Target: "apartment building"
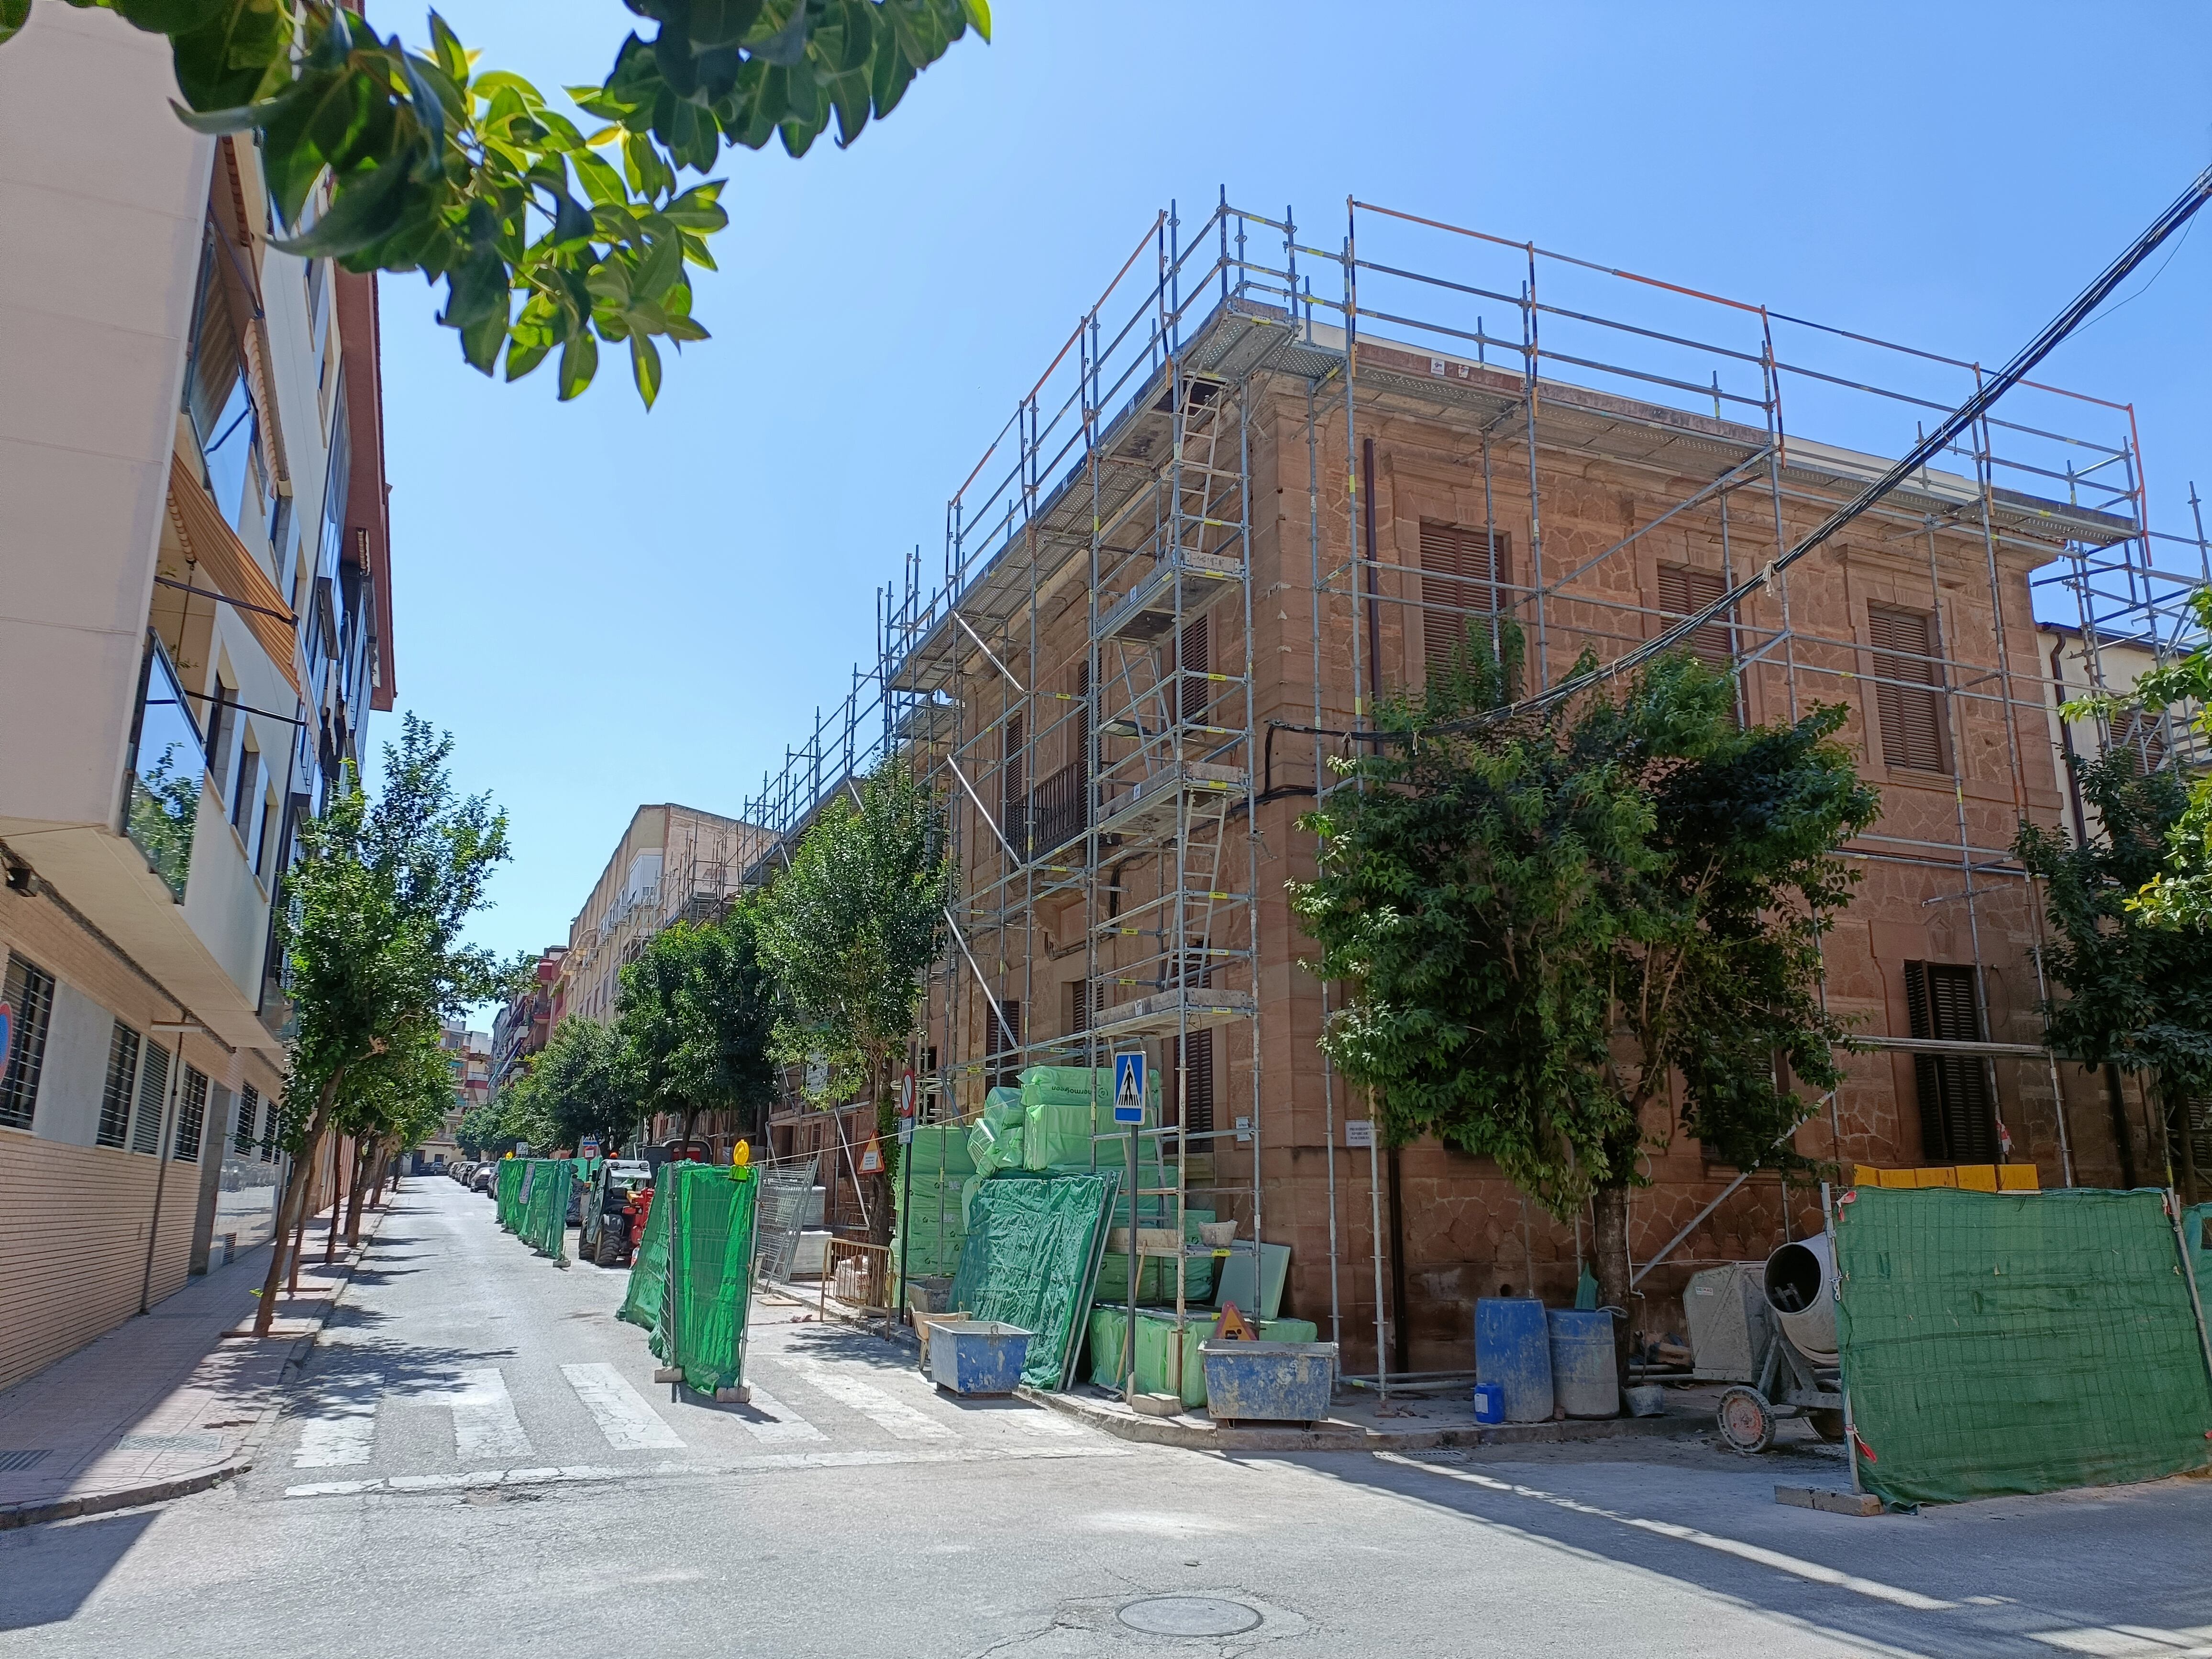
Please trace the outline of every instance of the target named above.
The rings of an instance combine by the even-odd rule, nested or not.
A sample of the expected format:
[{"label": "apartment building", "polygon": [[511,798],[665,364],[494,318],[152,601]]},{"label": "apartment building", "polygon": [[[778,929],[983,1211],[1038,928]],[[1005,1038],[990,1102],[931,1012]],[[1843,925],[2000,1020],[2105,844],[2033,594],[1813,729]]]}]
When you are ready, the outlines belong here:
[{"label": "apartment building", "polygon": [[453,1075],[453,1099],[438,1131],[413,1150],[417,1162],[426,1164],[442,1158],[450,1161],[460,1157],[459,1127],[462,1117],[469,1111],[487,1103],[489,1099],[493,1038],[489,1033],[469,1030],[464,1021],[441,1020],[441,1047],[448,1055]]},{"label": "apartment building", "polygon": [[[1391,210],[1358,207],[1341,258],[1322,258],[1283,221],[1224,205],[1196,226],[1164,215],[951,501],[942,578],[925,582],[918,556],[881,613],[881,661],[744,811],[790,842],[853,772],[895,755],[927,773],[946,809],[959,896],[912,1054],[938,1116],[965,1117],[1026,1064],[1090,1064],[1141,1047],[1164,1079],[1182,1200],[1290,1254],[1285,1306],[1344,1342],[1351,1370],[1463,1367],[1473,1299],[1504,1287],[1571,1298],[1591,1226],[1550,1221],[1487,1161],[1428,1140],[1370,1152],[1376,1104],[1332,1073],[1316,1040],[1347,991],[1316,981],[1285,885],[1313,872],[1316,839],[1299,821],[1372,744],[1377,699],[1414,696],[1467,632],[1522,631],[1531,694],[1624,656],[1729,596],[1686,646],[1735,674],[1743,720],[1779,723],[1832,703],[1882,816],[1843,850],[1858,885],[1823,945],[1826,1006],[1856,1027],[1844,1085],[1812,1105],[1795,1143],[1807,1158],[1892,1165],[2032,1163],[2045,1186],[2111,1183],[2122,1168],[2098,1082],[2041,1049],[2039,896],[2008,850],[2021,822],[2057,825],[2068,810],[2039,606],[2096,609],[2157,584],[2180,616],[2175,551],[2148,526],[2125,408],[2034,386],[1801,556],[1796,552],[1977,384],[1972,366]],[[1767,1170],[1726,1169],[1657,1111],[1629,1216],[1638,1329],[1681,1331],[1680,1287],[1706,1261],[1755,1258],[1820,1224],[1818,1190]]]},{"label": "apartment building", "polygon": [[568,947],[556,945],[541,953],[529,983],[495,1013],[489,1042],[489,1098],[495,1098],[527,1063],[529,1058],[543,1049],[557,1019],[556,993]]},{"label": "apartment building", "polygon": [[167,43],[104,11],[42,7],[0,57],[0,380],[14,391],[0,424],[0,939],[7,1039],[0,1103],[0,1387],[173,1293],[191,1273],[269,1236],[282,1164],[273,1147],[287,1018],[271,918],[300,819],[320,808],[343,765],[359,760],[369,712],[391,707],[394,676],[374,283],[280,253],[254,145],[197,136],[177,121]]}]

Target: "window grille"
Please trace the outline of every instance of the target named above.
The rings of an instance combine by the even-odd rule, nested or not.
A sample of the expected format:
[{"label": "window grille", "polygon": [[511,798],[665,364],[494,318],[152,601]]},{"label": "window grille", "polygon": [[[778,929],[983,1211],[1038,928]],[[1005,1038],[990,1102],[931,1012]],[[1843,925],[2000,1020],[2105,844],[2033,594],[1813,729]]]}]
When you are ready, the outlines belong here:
[{"label": "window grille", "polygon": [[185,1068],[179,1111],[173,1147],[173,1158],[177,1161],[197,1162],[200,1155],[208,1100],[209,1079],[196,1068],[187,1065]]},{"label": "window grille", "polygon": [[4,994],[0,996],[13,1010],[12,1038],[0,1079],[0,1126],[27,1130],[32,1127],[49,1024],[55,983],[52,976],[19,957],[9,957],[4,979]]},{"label": "window grille", "polygon": [[95,1139],[98,1146],[119,1149],[125,1146],[133,1090],[136,1082],[141,1044],[138,1034],[118,1020],[113,1025],[109,1058]]}]

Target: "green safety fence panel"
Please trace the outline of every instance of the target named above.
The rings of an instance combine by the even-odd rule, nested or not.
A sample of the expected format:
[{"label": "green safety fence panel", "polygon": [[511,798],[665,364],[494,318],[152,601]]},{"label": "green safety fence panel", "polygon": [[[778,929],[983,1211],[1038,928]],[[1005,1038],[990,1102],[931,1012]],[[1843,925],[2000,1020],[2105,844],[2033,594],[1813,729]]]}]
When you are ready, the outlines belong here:
[{"label": "green safety fence panel", "polygon": [[664,1279],[649,1346],[664,1364],[683,1370],[685,1385],[703,1395],[738,1386],[742,1380],[760,1184],[759,1172],[754,1169],[689,1163],[664,1165],[647,1231],[662,1235]]},{"label": "green safety fence panel", "polygon": [[1863,1486],[1891,1504],[1943,1502],[2154,1479],[2212,1465],[2212,1376],[2175,1221],[2160,1192],[2075,1189],[2030,1194],[1860,1187],[1837,1206],[1838,1324]]},{"label": "green safety fence panel", "polygon": [[501,1227],[510,1231],[515,1231],[519,1208],[518,1203],[525,1161],[509,1157],[497,1164],[495,1181],[495,1218]]},{"label": "green safety fence panel", "polygon": [[568,1206],[574,1181],[574,1161],[554,1159],[514,1160],[521,1166],[513,1230],[537,1251],[564,1262]]},{"label": "green safety fence panel", "polygon": [[1055,1389],[1067,1388],[1091,1300],[1118,1180],[1111,1172],[1050,1176],[1023,1176],[1008,1171],[985,1182],[975,1196],[951,1296],[951,1307],[978,1319],[1006,1322],[1032,1333],[1022,1377],[1030,1386]]},{"label": "green safety fence panel", "polygon": [[617,1316],[651,1332],[658,1328],[665,1286],[668,1255],[668,1238],[664,1219],[658,1212],[658,1203],[664,1194],[656,1176],[650,1209],[634,1255],[625,1299]]}]

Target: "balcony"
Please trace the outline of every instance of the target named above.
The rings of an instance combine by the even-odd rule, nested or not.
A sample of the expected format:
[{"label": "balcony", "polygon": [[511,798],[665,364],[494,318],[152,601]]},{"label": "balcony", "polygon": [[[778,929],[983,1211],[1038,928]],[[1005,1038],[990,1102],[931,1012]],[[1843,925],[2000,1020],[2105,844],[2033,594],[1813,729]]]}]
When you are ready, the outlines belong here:
[{"label": "balcony", "polygon": [[146,670],[131,753],[125,825],[125,832],[179,904],[183,902],[190,874],[193,844],[207,764],[204,741],[167,654],[157,637],[149,637]]}]

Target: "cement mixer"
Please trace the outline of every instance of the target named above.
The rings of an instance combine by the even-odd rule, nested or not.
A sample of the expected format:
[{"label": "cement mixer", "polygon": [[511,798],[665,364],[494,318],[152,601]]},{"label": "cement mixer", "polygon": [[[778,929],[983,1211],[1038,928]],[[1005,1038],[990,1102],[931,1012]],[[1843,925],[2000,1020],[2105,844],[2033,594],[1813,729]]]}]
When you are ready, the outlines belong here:
[{"label": "cement mixer", "polygon": [[1835,1309],[1835,1276],[1830,1240],[1823,1235],[1784,1244],[1769,1256],[1763,1274],[1763,1289],[1776,1325],[1754,1363],[1754,1382],[1729,1388],[1723,1396],[1716,1416],[1723,1440],[1746,1455],[1765,1451],[1771,1445],[1778,1419],[1802,1415],[1825,1441],[1841,1442],[1845,1431]]}]

